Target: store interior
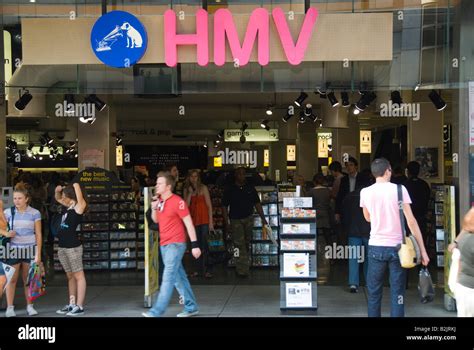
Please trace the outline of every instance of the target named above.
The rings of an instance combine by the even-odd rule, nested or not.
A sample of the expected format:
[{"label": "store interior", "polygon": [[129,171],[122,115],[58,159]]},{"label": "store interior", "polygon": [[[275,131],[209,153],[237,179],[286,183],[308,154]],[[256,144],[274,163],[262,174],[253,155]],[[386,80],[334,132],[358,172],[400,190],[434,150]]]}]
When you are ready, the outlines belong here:
[{"label": "store interior", "polygon": [[[451,129],[456,127],[456,91],[442,90],[441,97],[447,105],[441,111],[429,97],[430,90],[403,90],[397,95],[391,95],[390,91],[366,89],[366,85],[353,91],[330,88],[271,93],[198,93],[175,95],[97,95],[98,100],[108,104],[92,123],[74,118],[53,117],[58,105],[72,97],[56,93],[44,95],[44,103],[28,105],[26,116],[10,114],[7,122],[8,136],[16,145],[10,144],[9,172],[12,185],[20,172],[30,172],[42,177],[46,183],[54,171],[60,173],[66,181],[72,179],[78,170],[78,165],[85,160],[81,147],[85,144],[109,150],[112,167],[103,167],[115,172],[118,178],[128,185],[132,176],[138,176],[143,187],[168,163],[177,163],[183,180],[188,170],[197,168],[207,175],[205,182],[211,187],[216,184],[220,174],[230,172],[239,164],[223,164],[215,163],[219,150],[256,150],[257,158],[255,166],[248,169],[249,177],[257,185],[284,183],[292,183],[296,175],[303,175],[308,188],[312,187],[311,178],[318,173],[329,175],[327,167],[331,161],[338,160],[344,164],[344,152],[359,160],[359,171],[367,169],[374,158],[383,156],[390,160],[393,168],[406,166],[407,162],[414,159],[421,161],[423,148],[433,149],[429,157],[438,156],[434,161],[437,172],[426,172],[425,180],[430,183],[453,184],[451,153],[455,152],[456,134]],[[129,258],[106,256],[111,263],[103,268],[93,263],[87,277],[90,284],[123,284],[141,285],[143,281],[143,236],[140,232],[143,213],[142,206],[137,212],[136,243],[127,248],[136,248],[136,254]],[[232,267],[220,261],[216,263],[213,279],[194,278],[193,282],[199,284],[278,284],[279,269],[274,266],[254,266],[249,279],[243,281],[236,277]],[[318,284],[345,285],[348,273],[347,260],[329,261],[321,257],[318,261]],[[228,129],[278,131],[277,141],[247,141],[238,137],[227,143],[222,135]],[[382,107],[398,96],[406,103],[412,103],[420,108],[409,117],[383,116]],[[49,269],[54,278],[52,283],[62,283],[64,278],[54,262],[54,250],[51,245],[48,255],[50,259]],[[361,131],[371,131],[370,150],[362,150]],[[296,145],[295,159],[287,160],[287,145]],[[107,139],[97,139],[94,134],[103,127],[105,121]],[[189,272],[194,269],[191,257],[187,255],[184,260]],[[326,154],[321,154],[320,134],[327,143]],[[73,101],[81,101],[87,96],[72,94]],[[100,260],[100,255],[91,254],[91,261]],[[20,162],[15,162],[18,152],[22,155]],[[445,125],[450,125],[448,139]],[[136,264],[124,263],[131,258]],[[300,106],[294,104],[301,97]],[[371,93],[372,98],[362,100]],[[268,149],[268,159],[263,158]],[[431,253],[436,260],[436,250]],[[442,276],[441,266],[437,271]],[[328,186],[332,182],[328,175]],[[33,101],[39,97],[33,94]],[[119,260],[112,266],[112,260]]]}]

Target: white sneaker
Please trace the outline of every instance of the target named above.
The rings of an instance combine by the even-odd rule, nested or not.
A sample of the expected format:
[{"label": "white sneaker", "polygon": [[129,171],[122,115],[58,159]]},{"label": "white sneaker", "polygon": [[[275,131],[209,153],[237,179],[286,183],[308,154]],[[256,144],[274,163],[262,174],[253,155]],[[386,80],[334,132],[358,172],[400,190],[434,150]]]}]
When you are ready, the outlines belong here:
[{"label": "white sneaker", "polygon": [[177,317],[180,318],[192,317],[198,315],[199,313],[199,312],[197,309],[196,311],[190,312],[185,311],[181,313],[178,314]]},{"label": "white sneaker", "polygon": [[9,318],[10,317],[16,317],[16,314],[14,310],[14,306],[9,306],[9,308],[8,306],[5,314],[5,317]]},{"label": "white sneaker", "polygon": [[38,315],[38,313],[34,308],[32,304],[28,305],[27,306],[27,312],[28,316],[33,316]]}]

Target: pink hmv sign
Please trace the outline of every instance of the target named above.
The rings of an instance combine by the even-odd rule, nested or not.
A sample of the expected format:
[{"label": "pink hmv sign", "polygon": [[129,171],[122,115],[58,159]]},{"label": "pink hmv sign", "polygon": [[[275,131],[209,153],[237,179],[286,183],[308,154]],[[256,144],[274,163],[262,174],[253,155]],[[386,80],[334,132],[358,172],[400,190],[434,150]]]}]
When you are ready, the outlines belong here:
[{"label": "pink hmv sign", "polygon": [[[218,9],[214,16],[214,26],[213,30],[214,38],[214,63],[221,67],[226,61],[226,38],[231,51],[234,62],[241,66],[248,64],[255,42],[258,37],[258,63],[263,66],[269,64],[270,52],[270,14],[265,8],[257,8],[251,14],[242,46],[239,40],[232,14],[228,9]],[[193,45],[197,47],[197,63],[201,66],[206,66],[209,62],[209,41],[208,12],[202,9],[196,12],[196,34],[177,34],[177,24],[176,15],[173,10],[166,10],[164,17],[165,32],[164,30],[165,60],[167,65],[173,67],[178,63],[178,46]],[[277,30],[278,35],[288,62],[293,65],[297,65],[302,62],[318,16],[318,10],[312,7],[307,12],[296,43],[294,42],[283,10],[276,7],[272,12],[272,18]]]}]

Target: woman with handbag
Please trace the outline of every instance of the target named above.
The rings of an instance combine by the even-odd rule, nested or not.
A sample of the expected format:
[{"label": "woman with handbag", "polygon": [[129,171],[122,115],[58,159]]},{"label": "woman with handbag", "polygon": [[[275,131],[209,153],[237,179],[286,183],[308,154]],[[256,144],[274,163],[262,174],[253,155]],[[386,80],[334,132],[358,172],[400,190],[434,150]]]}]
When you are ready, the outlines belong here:
[{"label": "woman with handbag", "polygon": [[57,234],[59,247],[58,252],[59,259],[66,273],[68,281],[69,300],[69,304],[56,312],[59,314],[65,314],[68,316],[78,316],[84,314],[84,304],[86,292],[86,281],[83,266],[83,247],[81,242],[78,237],[76,230],[82,221],[83,215],[87,207],[87,203],[84,197],[80,186],[77,182],[73,184],[65,187],[57,186],[55,190],[55,197],[58,202],[65,207],[68,208],[62,217],[61,223]]},{"label": "woman with handbag", "polygon": [[[27,189],[21,184],[16,185],[13,195],[14,207],[8,208],[3,211],[10,231],[14,231],[15,235],[11,239],[9,252],[15,252],[17,257],[7,259],[7,264],[12,266],[15,270],[11,280],[6,289],[7,304],[6,317],[15,317],[14,301],[16,286],[21,270],[24,285],[26,285],[30,264],[33,259],[37,265],[41,265],[42,238],[41,227],[41,213],[30,206],[31,197]],[[38,314],[29,298],[27,285],[24,289],[27,306],[27,315],[33,316]]]},{"label": "woman with handbag", "polygon": [[[196,270],[201,270],[202,273],[205,278],[212,278],[211,268],[212,268],[208,261],[209,254],[208,243],[208,234],[210,231],[214,231],[213,220],[213,211],[209,191],[206,185],[202,184],[199,170],[195,169],[189,171],[184,188],[184,199],[189,207],[192,220],[195,227],[198,241],[202,254],[200,258],[196,260]],[[199,276],[199,272],[196,271],[190,276],[195,277]]]},{"label": "woman with handbag", "polygon": [[[454,243],[447,248],[453,252],[453,259],[457,258],[458,269],[457,276],[453,276],[455,280],[454,283],[450,283],[450,287],[455,294],[458,317],[474,317],[474,208],[471,208],[465,216],[463,220],[462,231],[454,241]],[[454,252],[455,248],[459,251]],[[450,275],[450,281],[452,278],[451,273]],[[453,268],[453,263],[450,267]]]}]

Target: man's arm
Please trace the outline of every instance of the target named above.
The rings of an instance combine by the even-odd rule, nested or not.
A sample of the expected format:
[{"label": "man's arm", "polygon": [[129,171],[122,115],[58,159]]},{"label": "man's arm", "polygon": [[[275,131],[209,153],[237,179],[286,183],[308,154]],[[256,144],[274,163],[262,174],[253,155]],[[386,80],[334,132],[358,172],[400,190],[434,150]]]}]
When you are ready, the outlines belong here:
[{"label": "man's arm", "polygon": [[[193,243],[197,242],[197,237],[194,225],[193,224],[192,219],[190,215],[188,215],[183,218],[182,219],[185,225],[192,245],[193,245]],[[198,248],[192,248],[192,253],[195,258],[198,259],[201,254],[201,250],[197,247]]]},{"label": "man's arm", "polygon": [[403,206],[403,210],[408,226],[410,230],[413,234],[420,248],[422,257],[422,265],[427,266],[430,260],[427,254],[424,244],[420,229],[416,220],[412,212],[410,204],[404,202]]},{"label": "man's arm", "polygon": [[363,211],[364,217],[367,222],[370,222],[370,214],[368,210],[366,209],[368,208],[363,207]]}]

